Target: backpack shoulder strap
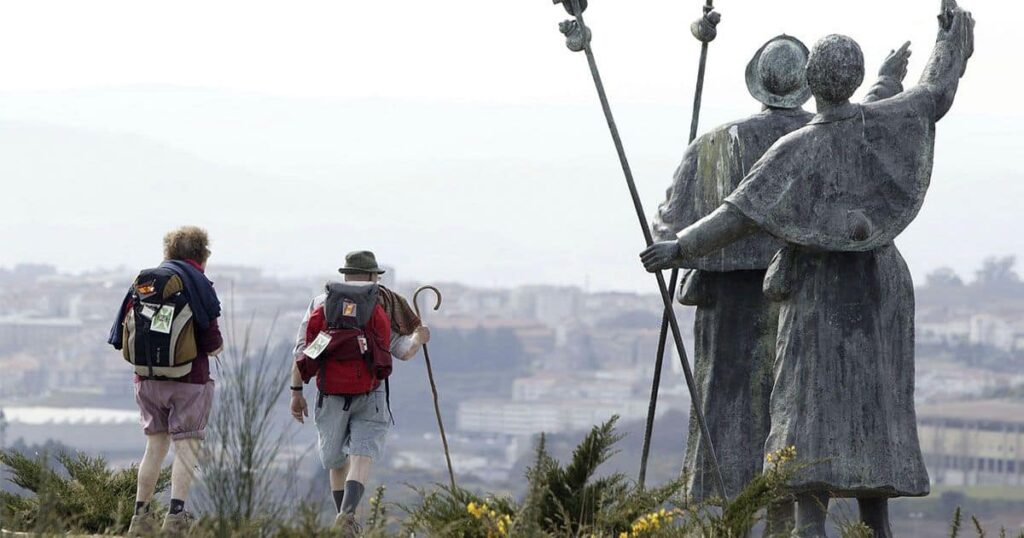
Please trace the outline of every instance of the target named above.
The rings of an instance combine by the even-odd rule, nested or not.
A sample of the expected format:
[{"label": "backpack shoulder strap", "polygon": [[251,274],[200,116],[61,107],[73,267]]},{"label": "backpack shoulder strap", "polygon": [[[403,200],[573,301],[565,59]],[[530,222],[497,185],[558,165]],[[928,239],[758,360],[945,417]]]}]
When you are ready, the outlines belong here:
[{"label": "backpack shoulder strap", "polygon": [[372,317],[368,322],[366,327],[381,341],[377,342],[387,350],[390,350],[391,344],[392,328],[390,318],[384,308],[379,303],[375,308]]},{"label": "backpack shoulder strap", "polygon": [[167,281],[164,286],[163,293],[163,299],[165,300],[177,293],[185,291],[185,286],[180,276],[174,273]]}]

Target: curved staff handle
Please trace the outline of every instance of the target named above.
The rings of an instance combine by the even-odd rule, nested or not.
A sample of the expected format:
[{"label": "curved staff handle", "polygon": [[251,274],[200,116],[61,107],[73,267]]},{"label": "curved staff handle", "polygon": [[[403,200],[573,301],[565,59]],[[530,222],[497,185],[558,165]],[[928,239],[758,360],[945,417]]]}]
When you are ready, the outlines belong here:
[{"label": "curved staff handle", "polygon": [[[451,486],[453,493],[457,487],[451,459],[450,452],[439,405],[439,399],[438,392],[434,378],[427,344],[423,344],[423,352],[433,399],[433,403],[443,447]],[[438,310],[442,302],[442,294],[435,286],[425,285],[417,289],[413,296],[413,306],[417,316],[420,316],[420,310],[418,302],[418,297],[420,293],[426,290],[433,291],[436,297],[436,301],[433,310]]]},{"label": "curved staff handle", "polygon": [[429,285],[425,285],[418,288],[413,295],[413,305],[417,316],[421,316],[420,310],[418,302],[418,297],[421,292],[429,290],[435,293],[436,301],[433,310],[438,311],[442,303],[442,294],[435,286]]}]

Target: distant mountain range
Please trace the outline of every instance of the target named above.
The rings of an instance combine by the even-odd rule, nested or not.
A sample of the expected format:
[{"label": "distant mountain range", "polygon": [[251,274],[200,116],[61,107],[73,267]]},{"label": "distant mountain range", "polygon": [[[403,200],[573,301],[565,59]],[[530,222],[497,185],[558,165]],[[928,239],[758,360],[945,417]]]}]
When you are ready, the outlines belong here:
[{"label": "distant mountain range", "polygon": [[[69,270],[124,263],[136,267],[159,255],[161,233],[180,223],[197,223],[211,228],[215,253],[212,262],[256,264],[275,274],[310,274],[335,265],[347,250],[370,248],[408,279],[460,281],[483,286],[541,283],[590,285],[594,289],[650,290],[651,284],[636,260],[642,241],[600,113],[595,106],[445,104],[381,100],[298,99],[175,87],[133,87],[73,91],[0,94],[0,174],[6,187],[0,202],[0,226],[13,232],[0,236],[1,265],[22,261],[51,262]],[[1013,151],[1022,128],[984,118],[960,118],[954,113],[940,125],[933,185],[921,216],[897,242],[917,277],[946,264],[967,275],[989,254],[1024,256],[1024,240],[1015,234],[1024,223],[1018,203],[1024,198],[1024,175],[1018,173]],[[623,105],[616,109],[648,213],[660,202],[683,149],[687,116],[682,107]],[[707,108],[705,127],[755,110]]]}]

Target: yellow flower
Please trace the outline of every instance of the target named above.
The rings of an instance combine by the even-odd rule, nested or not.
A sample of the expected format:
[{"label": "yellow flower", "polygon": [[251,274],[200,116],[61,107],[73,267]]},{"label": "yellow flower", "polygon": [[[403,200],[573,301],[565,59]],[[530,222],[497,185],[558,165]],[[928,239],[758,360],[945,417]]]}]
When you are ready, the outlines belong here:
[{"label": "yellow flower", "polygon": [[632,524],[629,532],[624,532],[620,533],[619,538],[640,538],[647,533],[653,532],[659,530],[665,524],[671,524],[678,515],[681,515],[682,511],[676,510],[670,511],[662,508],[657,511],[645,514],[637,518]]},{"label": "yellow flower", "polygon": [[773,464],[782,464],[794,460],[797,455],[796,446],[788,446],[768,454],[766,457],[767,462]]},{"label": "yellow flower", "polygon": [[475,519],[480,519],[486,514],[487,508],[486,504],[478,504],[474,502],[470,502],[467,506],[467,510]]}]

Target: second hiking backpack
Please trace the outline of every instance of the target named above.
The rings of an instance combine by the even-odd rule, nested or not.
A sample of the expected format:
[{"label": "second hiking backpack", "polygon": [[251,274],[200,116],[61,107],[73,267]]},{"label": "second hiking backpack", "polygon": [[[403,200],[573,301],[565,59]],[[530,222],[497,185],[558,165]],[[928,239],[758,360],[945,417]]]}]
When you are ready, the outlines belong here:
[{"label": "second hiking backpack", "polygon": [[160,379],[171,379],[183,377],[191,372],[193,362],[198,354],[193,315],[182,279],[173,269],[161,267],[142,271],[135,280],[122,327],[123,335],[122,357],[134,366],[135,372],[142,377]]}]

